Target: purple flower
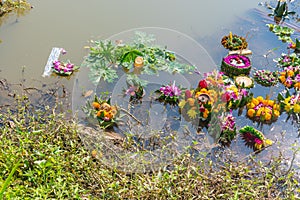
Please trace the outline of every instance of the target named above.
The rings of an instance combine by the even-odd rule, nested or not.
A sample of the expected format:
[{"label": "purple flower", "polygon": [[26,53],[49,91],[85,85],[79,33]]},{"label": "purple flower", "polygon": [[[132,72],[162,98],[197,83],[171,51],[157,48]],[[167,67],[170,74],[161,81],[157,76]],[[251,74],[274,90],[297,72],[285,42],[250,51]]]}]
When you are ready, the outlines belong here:
[{"label": "purple flower", "polygon": [[64,56],[67,52],[65,49],[61,48],[61,52]]},{"label": "purple flower", "polygon": [[166,96],[172,97],[175,96],[179,96],[181,94],[181,90],[176,86],[175,85],[175,80],[174,83],[171,85],[164,86],[160,88],[160,92],[161,92]]},{"label": "purple flower", "polygon": [[300,82],[300,74],[297,74],[295,78],[296,83],[297,82]]}]

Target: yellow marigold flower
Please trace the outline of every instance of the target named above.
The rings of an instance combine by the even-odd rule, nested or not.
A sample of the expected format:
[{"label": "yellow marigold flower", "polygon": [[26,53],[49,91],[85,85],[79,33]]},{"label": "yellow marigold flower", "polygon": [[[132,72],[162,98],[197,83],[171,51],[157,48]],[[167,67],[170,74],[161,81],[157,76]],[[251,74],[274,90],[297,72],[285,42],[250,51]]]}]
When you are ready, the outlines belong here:
[{"label": "yellow marigold flower", "polygon": [[273,116],[269,113],[266,113],[264,116],[266,121],[270,121],[272,117]]},{"label": "yellow marigold flower", "polygon": [[294,75],[294,71],[290,70],[287,72],[288,76],[293,77]]},{"label": "yellow marigold flower", "polygon": [[181,100],[178,105],[181,109],[186,105],[186,101],[185,100]]},{"label": "yellow marigold flower", "polygon": [[286,79],[285,76],[280,76],[279,79],[282,83],[285,83]]},{"label": "yellow marigold flower", "polygon": [[257,150],[260,150],[262,148],[262,144],[255,143],[254,145]]},{"label": "yellow marigold flower", "polygon": [[274,104],[273,106],[273,110],[280,110],[280,105],[278,104]]},{"label": "yellow marigold flower", "polygon": [[202,93],[208,93],[208,92],[206,88],[203,88],[199,91]]},{"label": "yellow marigold flower", "polygon": [[266,139],[265,141],[264,139],[264,143],[267,147],[268,146],[273,144],[273,141],[268,139]]},{"label": "yellow marigold flower", "polygon": [[300,113],[300,105],[299,104],[295,104],[294,107],[294,112],[296,113]]},{"label": "yellow marigold flower", "polygon": [[251,102],[252,103],[249,103],[247,104],[247,108],[251,109],[255,107],[255,104]]},{"label": "yellow marigold flower", "polygon": [[277,110],[274,111],[274,116],[277,117],[280,115],[280,112]]},{"label": "yellow marigold flower", "polygon": [[197,92],[195,95],[196,98],[198,98],[201,93],[202,92]]},{"label": "yellow marigold flower", "polygon": [[280,73],[281,76],[285,76],[286,74],[286,72],[284,71]]},{"label": "yellow marigold flower", "polygon": [[261,96],[259,96],[255,98],[260,102],[263,102],[264,98]]},{"label": "yellow marigold flower", "polygon": [[197,113],[194,109],[190,109],[187,113],[190,118],[193,119],[196,117]]},{"label": "yellow marigold flower", "polygon": [[284,98],[284,103],[287,104],[290,102],[291,96],[287,97],[285,100]]},{"label": "yellow marigold flower", "polygon": [[271,106],[272,108],[274,104],[274,100],[268,100],[268,101],[267,105]]},{"label": "yellow marigold flower", "polygon": [[267,106],[268,104],[268,100],[263,100],[262,102],[264,106]]},{"label": "yellow marigold flower", "polygon": [[263,111],[263,109],[261,108],[259,108],[256,113],[256,114],[257,117],[261,116],[261,115]]},{"label": "yellow marigold flower", "polygon": [[254,109],[250,109],[247,111],[247,115],[252,118],[254,116],[255,112],[255,110]]},{"label": "yellow marigold flower", "polygon": [[252,98],[252,102],[255,106],[259,104],[259,102],[256,98]]},{"label": "yellow marigold flower", "polygon": [[288,104],[286,104],[284,108],[286,112],[289,112],[291,108],[291,106],[288,102]]},{"label": "yellow marigold flower", "polygon": [[188,98],[187,100],[190,106],[194,106],[195,101],[196,100],[192,98]]}]

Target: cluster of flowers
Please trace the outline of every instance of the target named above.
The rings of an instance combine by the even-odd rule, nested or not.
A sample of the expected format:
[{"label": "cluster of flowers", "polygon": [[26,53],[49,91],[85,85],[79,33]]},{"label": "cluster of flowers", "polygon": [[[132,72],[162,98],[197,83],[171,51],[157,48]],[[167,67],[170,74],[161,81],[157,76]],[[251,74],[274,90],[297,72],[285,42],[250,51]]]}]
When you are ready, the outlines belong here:
[{"label": "cluster of flowers", "polygon": [[181,95],[181,89],[175,85],[175,81],[174,80],[173,84],[168,85],[164,86],[163,86],[157,91],[155,91],[161,95],[158,98],[158,100],[163,101],[167,103],[174,104],[178,103],[180,95]]},{"label": "cluster of flowers", "polygon": [[273,86],[277,84],[278,80],[278,71],[272,72],[269,70],[257,70],[253,75],[255,81],[260,84],[267,87]]},{"label": "cluster of flowers", "polygon": [[293,88],[293,86],[296,90],[300,90],[300,65],[296,66],[291,66],[285,67],[283,71],[280,74],[279,79],[282,84],[286,87],[289,88]]},{"label": "cluster of flowers", "polygon": [[[59,60],[55,60],[54,62],[53,60],[53,64],[52,68],[53,72],[54,72],[58,75],[63,76],[68,76],[70,75],[75,71],[79,69],[79,67],[74,65],[74,64],[69,61],[65,62],[63,62]],[[66,52],[63,48],[61,51],[64,56],[66,53]]]},{"label": "cluster of flowers", "polygon": [[236,85],[232,84],[231,85],[225,86],[224,89],[225,89],[223,94],[222,92],[221,98],[223,102],[226,102],[226,107],[229,109],[237,109],[237,108],[245,105],[249,96],[249,92],[247,89],[243,88],[238,88]]},{"label": "cluster of flowers", "polygon": [[277,63],[278,67],[284,68],[290,66],[299,66],[300,64],[300,58],[298,58],[297,54],[293,53],[288,55],[283,53],[280,58],[276,59],[273,60]]},{"label": "cluster of flowers", "polygon": [[231,112],[224,116],[222,116],[220,117],[221,127],[221,133],[220,138],[221,142],[226,143],[227,143],[233,140],[236,135],[236,126],[235,119],[232,114],[232,112]]},{"label": "cluster of flowers", "polygon": [[100,127],[105,128],[112,126],[115,122],[115,119],[118,113],[118,111],[117,106],[112,106],[109,101],[98,101],[98,100],[96,97],[95,100],[92,104],[93,107],[95,111],[95,114],[100,125]]},{"label": "cluster of flowers", "polygon": [[278,97],[280,101],[281,110],[285,111],[288,114],[300,114],[300,96],[299,92],[297,95],[291,95],[288,93],[287,92],[285,99],[280,93]]},{"label": "cluster of flowers", "polygon": [[274,102],[276,101],[273,100],[265,99],[261,96],[259,96],[255,98],[253,97],[251,101],[247,103],[247,116],[253,120],[256,121],[268,123],[275,121],[276,121],[280,114],[280,105]]},{"label": "cluster of flowers", "polygon": [[246,56],[237,54],[231,54],[233,55],[228,55],[222,59],[221,70],[227,74],[225,75],[232,76],[237,76],[243,74],[249,74],[251,69],[251,63],[250,59]]},{"label": "cluster of flowers", "polygon": [[245,126],[239,130],[240,133],[247,146],[252,147],[254,151],[260,150],[264,147],[266,147],[272,144],[273,142],[272,140],[266,139],[262,132],[261,132],[250,126]]}]

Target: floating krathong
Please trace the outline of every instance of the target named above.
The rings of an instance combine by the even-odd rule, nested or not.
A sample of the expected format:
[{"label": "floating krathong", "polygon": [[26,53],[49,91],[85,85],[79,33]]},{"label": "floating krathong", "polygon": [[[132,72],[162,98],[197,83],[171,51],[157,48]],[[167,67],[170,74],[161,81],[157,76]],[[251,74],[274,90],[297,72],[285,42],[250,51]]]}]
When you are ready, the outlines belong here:
[{"label": "floating krathong", "polygon": [[265,138],[265,137],[262,132],[261,132],[250,126],[245,126],[239,130],[240,134],[244,141],[246,146],[253,148],[254,151],[258,151],[268,146],[272,145],[273,141]]},{"label": "floating krathong", "polygon": [[179,100],[179,98],[181,94],[181,89],[175,85],[175,81],[174,80],[173,84],[168,85],[164,86],[163,86],[158,90],[155,92],[160,94],[160,96],[158,98],[158,100],[163,102],[173,104],[177,104]]},{"label": "floating krathong", "polygon": [[250,73],[251,67],[251,63],[250,59],[246,56],[237,54],[231,54],[233,55],[228,55],[222,59],[221,70],[222,71],[227,75],[233,77],[231,76],[236,76],[244,74],[244,75],[248,75]]},{"label": "floating krathong", "polygon": [[236,126],[235,119],[232,114],[232,112],[229,113],[229,114],[220,117],[221,128],[221,132],[219,140],[220,143],[224,145],[230,144],[230,143],[234,138],[236,135]]},{"label": "floating krathong", "polygon": [[68,62],[64,62],[57,60],[53,62],[53,66],[52,68],[53,72],[57,74],[57,75],[64,76],[70,76],[73,72],[78,70],[79,68],[79,66],[75,66],[74,64],[69,62],[68,60]]},{"label": "floating krathong", "polygon": [[300,59],[297,55],[296,53],[289,54],[285,54],[283,53],[280,58],[274,59],[274,60],[277,64],[278,67],[284,68],[290,66],[299,66],[300,64]]},{"label": "floating krathong", "polygon": [[288,93],[286,93],[286,97],[284,98],[281,93],[280,95],[279,93],[278,98],[280,102],[280,106],[282,110],[283,111],[284,111],[288,114],[300,114],[300,93],[299,93],[295,95],[291,95]]},{"label": "floating krathong", "polygon": [[295,88],[295,90],[300,90],[300,65],[296,66],[293,66],[285,67],[283,71],[280,74],[279,79],[280,81],[285,87],[290,88]]},{"label": "floating krathong", "polygon": [[236,34],[232,34],[232,32],[230,32],[229,35],[223,37],[221,41],[221,43],[224,47],[225,48],[229,50],[239,50],[246,49],[248,45],[245,38],[237,35]]},{"label": "floating krathong", "polygon": [[253,96],[252,100],[247,104],[247,116],[252,120],[264,123],[271,123],[275,121],[276,121],[280,114],[280,105],[278,104],[273,100],[267,99],[265,99],[261,96],[259,96],[255,98]]},{"label": "floating krathong", "polygon": [[278,72],[276,71],[272,72],[268,70],[258,70],[252,75],[254,76],[254,80],[258,83],[266,87],[275,86],[278,82]]},{"label": "floating krathong", "polygon": [[94,100],[91,105],[89,101],[85,107],[83,107],[83,111],[89,116],[96,118],[99,123],[100,127],[105,129],[114,126],[116,123],[117,118],[119,115],[119,111],[116,105],[112,105],[110,104],[110,100],[109,98],[106,100],[98,98],[95,94],[95,96]]}]

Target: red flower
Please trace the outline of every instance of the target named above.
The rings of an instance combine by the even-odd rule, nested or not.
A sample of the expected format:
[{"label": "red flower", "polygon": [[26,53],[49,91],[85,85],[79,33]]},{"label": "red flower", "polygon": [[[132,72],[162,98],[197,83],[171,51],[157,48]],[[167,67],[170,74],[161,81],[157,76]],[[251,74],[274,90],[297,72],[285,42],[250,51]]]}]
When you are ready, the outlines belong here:
[{"label": "red flower", "polygon": [[228,102],[230,99],[230,95],[227,93],[223,93],[225,94],[222,94],[221,98],[223,102]]},{"label": "red flower", "polygon": [[186,90],[185,93],[185,98],[187,99],[192,97],[192,94],[190,90]]},{"label": "red flower", "polygon": [[203,88],[207,88],[208,85],[205,79],[204,79],[200,81],[199,82],[198,87],[202,89]]}]

